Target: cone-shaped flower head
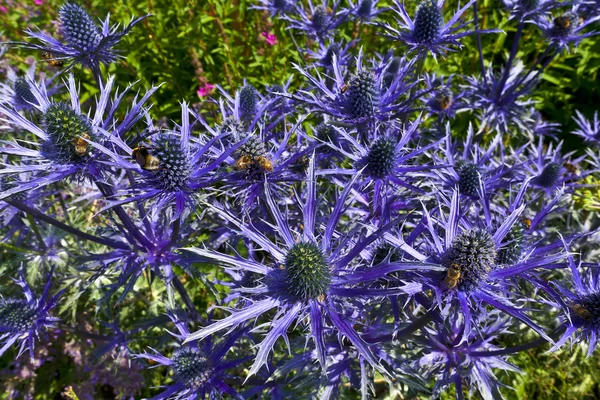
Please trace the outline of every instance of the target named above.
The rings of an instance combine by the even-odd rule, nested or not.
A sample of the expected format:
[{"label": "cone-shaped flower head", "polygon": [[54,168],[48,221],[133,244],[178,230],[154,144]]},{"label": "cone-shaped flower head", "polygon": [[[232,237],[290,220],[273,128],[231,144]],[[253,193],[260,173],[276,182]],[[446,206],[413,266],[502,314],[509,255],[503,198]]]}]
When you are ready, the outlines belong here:
[{"label": "cone-shaped flower head", "polygon": [[461,194],[472,197],[477,196],[477,194],[481,184],[480,175],[478,167],[474,164],[469,162],[463,162],[458,165],[456,169],[459,178],[458,181],[459,189]]},{"label": "cone-shaped flower head", "polygon": [[555,187],[561,176],[562,169],[560,165],[555,162],[551,162],[545,167],[540,174],[535,180],[538,185],[545,188],[551,188]]},{"label": "cone-shaped flower head", "polygon": [[292,296],[300,301],[307,301],[315,299],[325,294],[331,282],[330,268],[326,258],[319,247],[315,244],[311,242],[300,242],[292,246],[288,252],[285,259],[285,267],[286,275],[285,282],[289,292]]},{"label": "cone-shaped flower head", "polygon": [[213,371],[212,363],[205,353],[200,348],[192,348],[187,346],[183,346],[176,350],[172,357],[172,363],[170,367],[173,372],[173,379],[190,389],[200,389],[212,377]]},{"label": "cone-shaped flower head", "polygon": [[432,43],[439,35],[443,21],[441,11],[437,4],[434,0],[424,0],[419,6],[416,12],[414,23],[414,38],[420,43]]},{"label": "cone-shaped flower head", "polygon": [[365,173],[376,179],[382,179],[390,175],[396,166],[397,155],[396,148],[396,144],[393,139],[386,137],[380,137],[370,147],[369,152],[366,158],[366,166]]},{"label": "cone-shaped flower head", "polygon": [[361,118],[372,117],[377,103],[378,90],[377,90],[375,77],[372,72],[365,70],[361,70],[352,76],[348,84],[348,89],[346,93],[348,112],[353,118]]},{"label": "cone-shaped flower head", "polygon": [[62,102],[50,104],[43,116],[43,124],[49,139],[42,147],[42,150],[48,158],[63,164],[76,163],[82,161],[87,157],[89,149],[87,140],[93,139],[94,135],[93,130],[86,116],[81,114],[77,114],[70,106]]},{"label": "cone-shaped flower head", "polygon": [[81,52],[86,53],[90,52],[98,46],[102,39],[101,30],[86,10],[74,3],[65,3],[58,11],[61,32],[64,36],[67,42],[74,48]]},{"label": "cone-shaped flower head", "polygon": [[185,187],[189,178],[190,168],[190,162],[188,153],[182,149],[180,137],[166,133],[162,133],[155,138],[153,142],[153,153],[160,162],[160,167],[154,173],[153,179],[166,190],[177,190]]},{"label": "cone-shaped flower head", "polygon": [[250,85],[246,85],[240,90],[239,97],[239,109],[240,117],[246,119],[251,119],[255,116],[257,109],[258,100],[258,96],[254,87]]},{"label": "cone-shaped flower head", "polygon": [[469,230],[465,230],[456,237],[449,248],[444,255],[442,262],[447,268],[460,268],[460,277],[458,283],[459,290],[467,290],[476,286],[481,282],[486,280],[489,273],[495,269],[497,255],[496,250],[496,246],[492,237],[488,232],[476,228]]}]

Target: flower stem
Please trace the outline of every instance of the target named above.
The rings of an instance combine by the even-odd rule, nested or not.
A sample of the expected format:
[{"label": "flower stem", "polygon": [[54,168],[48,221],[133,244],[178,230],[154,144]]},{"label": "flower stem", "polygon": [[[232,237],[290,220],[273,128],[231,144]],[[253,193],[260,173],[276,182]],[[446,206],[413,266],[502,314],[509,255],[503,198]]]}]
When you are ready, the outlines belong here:
[{"label": "flower stem", "polygon": [[39,231],[38,227],[31,213],[27,213],[27,218],[29,222],[30,228],[33,230],[34,234],[40,245],[40,246],[44,252],[47,250],[47,247],[40,232]]},{"label": "flower stem", "polygon": [[185,288],[179,279],[176,275],[174,275],[172,281],[174,287],[179,294],[189,311],[193,320],[196,321],[203,321],[203,319],[200,315],[188,294]]},{"label": "flower stem", "polygon": [[[521,35],[524,28],[524,23],[520,22],[517,29],[512,45],[510,54],[505,67],[504,73],[500,82],[498,86],[498,90],[496,94],[496,99],[498,100],[502,94],[505,85],[511,70],[514,59],[518,50]],[[483,76],[485,76],[482,69]]]},{"label": "flower stem", "polygon": [[3,199],[9,204],[28,214],[33,218],[43,221],[60,229],[78,236],[84,239],[117,249],[129,250],[129,245],[106,238],[99,237],[88,234],[68,225],[49,216],[40,211],[33,208],[19,201],[17,201],[10,199]]},{"label": "flower stem", "polygon": [[[472,352],[469,353],[470,356],[478,356],[482,357],[497,356],[507,355],[517,353],[538,347],[548,343],[550,343],[544,338],[541,337],[537,339],[530,342],[515,346],[503,349],[490,351]],[[559,327],[551,335],[552,339],[558,338],[563,332],[565,328]]]},{"label": "flower stem", "polygon": [[476,33],[476,39],[478,50],[480,67],[483,79],[485,84],[487,85],[486,78],[482,48],[481,36],[479,30],[478,6],[478,2],[476,0],[473,4],[474,21]]}]

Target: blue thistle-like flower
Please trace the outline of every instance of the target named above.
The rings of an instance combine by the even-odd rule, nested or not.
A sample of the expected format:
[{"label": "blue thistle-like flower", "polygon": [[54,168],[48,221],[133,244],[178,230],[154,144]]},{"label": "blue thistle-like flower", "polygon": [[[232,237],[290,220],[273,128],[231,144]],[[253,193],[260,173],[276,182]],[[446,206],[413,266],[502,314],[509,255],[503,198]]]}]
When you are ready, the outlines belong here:
[{"label": "blue thistle-like flower", "polygon": [[271,17],[278,15],[285,15],[289,11],[290,11],[292,7],[292,3],[288,0],[260,0],[260,5],[253,5],[249,8],[256,9],[265,10],[269,12]]},{"label": "blue thistle-like flower", "polygon": [[321,43],[330,36],[335,29],[348,19],[349,10],[339,10],[340,0],[334,0],[333,5],[329,5],[327,0],[321,0],[316,6],[312,0],[308,0],[308,11],[301,2],[294,2],[295,12],[282,17],[288,22],[288,28],[303,31],[311,37],[316,39]]},{"label": "blue thistle-like flower", "polygon": [[441,10],[444,0],[423,0],[417,9],[414,20],[410,18],[403,4],[398,0],[394,0],[395,7],[391,9],[401,18],[395,18],[396,25],[385,23],[380,24],[388,33],[383,36],[403,42],[411,49],[419,51],[419,57],[424,57],[429,51],[435,57],[449,51],[453,51],[453,47],[462,47],[458,39],[475,34],[500,32],[497,30],[468,30],[459,32],[473,22],[460,20],[467,9],[472,6],[475,0],[470,1],[460,9],[444,24]]},{"label": "blue thistle-like flower", "polygon": [[[350,304],[344,299],[370,295],[368,284],[384,276],[389,270],[388,263],[383,263],[375,269],[366,266],[359,256],[364,249],[385,233],[385,228],[364,238],[340,237],[336,240],[333,235],[342,215],[342,208],[354,184],[348,184],[338,199],[327,221],[317,224],[317,200],[314,161],[313,157],[310,162],[300,220],[303,227],[301,233],[293,229],[292,221],[284,217],[266,185],[266,198],[269,214],[274,216],[274,230],[275,240],[269,238],[252,224],[244,222],[216,202],[210,209],[230,224],[253,245],[248,248],[250,257],[232,256],[206,249],[192,248],[185,249],[200,259],[211,260],[228,269],[252,272],[262,275],[259,286],[251,289],[255,296],[242,288],[238,289],[252,303],[243,302],[243,308],[236,310],[229,316],[192,334],[187,340],[204,339],[212,334],[231,327],[242,326],[273,309],[277,311],[264,340],[258,347],[258,353],[250,370],[250,375],[256,374],[265,363],[277,339],[285,335],[294,320],[309,321],[310,335],[314,340],[318,358],[324,367],[327,354],[324,344],[329,333],[346,336],[363,359],[379,371],[385,371],[374,356],[373,350],[363,341],[344,316]],[[270,255],[262,262],[251,253],[255,244]],[[344,307],[344,315],[339,313],[340,307]]]},{"label": "blue thistle-like flower", "polygon": [[25,279],[22,265],[19,272],[19,279],[14,281],[23,288],[25,299],[0,299],[0,339],[2,343],[0,350],[0,356],[10,347],[16,343],[20,343],[17,357],[21,355],[25,350],[29,349],[31,358],[34,358],[34,344],[35,338],[38,338],[42,329],[51,327],[60,319],[50,316],[49,311],[56,305],[58,300],[62,294],[62,291],[49,299],[49,291],[52,281],[53,267],[47,277],[43,295],[37,299]]},{"label": "blue thistle-like flower", "polygon": [[[173,373],[173,383],[166,388],[162,393],[154,397],[153,400],[179,399],[184,400],[191,400],[201,398],[220,398],[226,394],[229,398],[243,399],[227,382],[233,377],[226,371],[241,365],[245,358],[225,359],[227,354],[231,352],[233,346],[240,333],[236,333],[226,340],[222,341],[205,341],[201,345],[194,341],[184,344],[174,350],[170,358],[162,355],[153,349],[153,353],[139,353],[136,358],[143,358],[168,367]],[[177,328],[178,333],[168,332],[180,341],[186,341],[190,335],[186,321],[179,318],[170,310],[167,314]]]},{"label": "blue thistle-like flower", "polygon": [[587,120],[583,114],[578,111],[576,111],[577,116],[573,118],[578,126],[578,129],[572,132],[574,134],[584,138],[585,141],[590,142],[597,145],[600,144],[600,123],[597,110],[594,114],[594,118],[593,121]]},{"label": "blue thistle-like flower", "polygon": [[[13,181],[14,186],[0,194],[0,199],[21,192],[49,185],[70,177],[100,179],[104,171],[110,170],[110,166],[105,161],[116,154],[102,145],[108,138],[120,147],[126,147],[121,138],[144,116],[144,104],[157,87],[150,89],[141,100],[135,99],[121,121],[115,125],[114,113],[131,87],[119,94],[112,102],[112,112],[107,107],[115,77],[110,76],[105,86],[101,85],[94,113],[90,116],[81,110],[79,93],[73,75],[70,75],[67,84],[70,102],[56,102],[50,99],[44,83],[38,84],[28,79],[29,88],[36,101],[34,109],[42,114],[41,120],[34,118],[29,119],[22,116],[17,109],[7,104],[1,103],[0,110],[6,117],[6,121],[31,133],[40,140],[36,143],[30,141],[24,146],[19,141],[5,142],[0,152],[28,158],[29,162],[25,165],[7,166],[4,172],[17,174],[28,171],[33,172],[33,177],[26,182]],[[106,127],[114,125],[111,135],[107,133]]]},{"label": "blue thistle-like flower", "polygon": [[584,39],[599,34],[600,32],[594,31],[585,33],[581,32],[591,24],[600,20],[600,15],[595,16],[584,20],[580,20],[579,11],[579,5],[574,5],[571,10],[551,19],[541,19],[535,22],[544,33],[550,43],[560,50],[568,50],[570,45],[576,46]]},{"label": "blue thistle-like flower", "polygon": [[59,29],[65,39],[64,44],[39,30],[35,32],[31,30],[26,30],[27,35],[33,39],[39,40],[42,44],[36,44],[24,42],[13,42],[26,48],[38,50],[51,55],[52,59],[59,61],[71,61],[65,69],[71,69],[75,64],[80,64],[91,69],[98,79],[100,76],[99,65],[115,62],[121,56],[115,47],[121,39],[138,23],[149,16],[150,14],[133,19],[123,30],[117,32],[118,26],[110,26],[109,17],[107,17],[100,28],[84,8],[72,2],[67,2],[58,9],[59,21]]}]

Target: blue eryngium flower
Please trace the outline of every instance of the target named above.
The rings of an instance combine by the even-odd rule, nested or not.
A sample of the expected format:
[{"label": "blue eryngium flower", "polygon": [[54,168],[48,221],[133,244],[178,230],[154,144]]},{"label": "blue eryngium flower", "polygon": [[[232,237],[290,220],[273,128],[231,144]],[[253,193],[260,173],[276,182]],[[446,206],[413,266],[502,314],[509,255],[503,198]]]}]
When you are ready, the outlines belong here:
[{"label": "blue eryngium flower", "polygon": [[503,386],[497,379],[493,369],[520,372],[518,368],[510,364],[505,360],[506,356],[499,356],[494,353],[499,348],[492,343],[500,334],[508,334],[510,330],[507,319],[502,319],[492,313],[481,317],[478,322],[478,329],[466,332],[467,327],[462,323],[459,316],[455,314],[448,316],[444,324],[438,323],[434,329],[427,327],[426,332],[424,355],[417,360],[417,366],[423,370],[427,378],[435,377],[435,385],[433,391],[433,396],[439,396],[448,386],[455,385],[456,399],[462,399],[465,389],[471,393],[475,388],[483,400],[489,400],[502,398],[499,388]]},{"label": "blue eryngium flower", "polygon": [[296,18],[292,18],[287,15],[282,16],[289,22],[288,28],[304,31],[309,36],[322,42],[339,26],[348,19],[348,10],[338,10],[340,4],[340,0],[335,0],[330,8],[328,0],[318,0],[319,4],[314,5],[312,0],[308,0],[309,9],[305,10],[304,5],[300,2],[294,2],[295,14]]},{"label": "blue eryngium flower", "polygon": [[[549,293],[556,303],[565,313],[562,324],[565,330],[560,338],[552,347],[551,351],[557,350],[568,341],[588,341],[588,357],[592,355],[597,345],[598,336],[600,332],[600,279],[599,270],[596,264],[588,265],[584,270],[581,260],[576,262],[572,253],[568,253],[568,266],[571,273],[571,288],[559,283],[544,283],[540,285]],[[565,249],[568,250],[568,244],[564,242]]]},{"label": "blue eryngium flower", "polygon": [[115,62],[120,56],[119,52],[113,47],[138,23],[149,16],[150,14],[133,19],[123,30],[118,31],[119,25],[110,26],[109,17],[107,17],[100,28],[85,9],[74,3],[68,2],[59,8],[59,28],[64,40],[60,41],[38,29],[37,33],[31,30],[25,31],[29,37],[39,40],[42,44],[36,44],[24,42],[16,42],[26,48],[39,50],[49,54],[53,58],[57,60],[64,60],[70,62],[66,69],[72,68],[75,64],[81,64],[93,70],[95,75],[99,73],[99,65]]},{"label": "blue eryngium flower", "polygon": [[[355,303],[372,296],[381,296],[381,293],[364,286],[388,273],[393,267],[383,262],[379,268],[372,268],[362,262],[361,252],[385,233],[385,228],[366,237],[356,237],[336,231],[342,217],[344,207],[354,183],[349,183],[338,198],[335,206],[321,224],[317,219],[318,211],[314,162],[313,157],[310,162],[306,185],[305,199],[301,207],[301,232],[297,231],[290,218],[285,219],[267,187],[266,196],[269,212],[273,215],[275,240],[270,239],[252,223],[240,220],[222,206],[216,203],[211,206],[212,211],[234,226],[239,234],[269,255],[269,260],[262,263],[252,258],[246,259],[237,254],[233,256],[206,249],[190,248],[184,249],[199,256],[199,260],[214,262],[230,269],[262,275],[250,289],[239,289],[248,300],[242,309],[236,310],[229,316],[190,335],[187,341],[206,338],[215,333],[233,327],[244,326],[273,310],[277,311],[269,325],[269,331],[260,346],[249,375],[255,374],[267,361],[268,356],[278,338],[286,337],[288,329],[294,321],[308,321],[310,334],[316,348],[321,365],[325,367],[326,351],[324,343],[328,332],[347,337],[363,358],[382,373],[383,368],[371,349],[360,336],[347,312]],[[429,267],[425,264],[417,263],[423,270]],[[355,311],[360,315],[362,309]]]},{"label": "blue eryngium flower", "polygon": [[54,101],[49,97],[45,85],[36,83],[27,79],[30,91],[36,101],[34,109],[42,114],[41,119],[21,115],[18,110],[8,104],[0,104],[0,112],[6,116],[5,120],[15,126],[33,134],[40,141],[23,143],[19,140],[2,142],[0,153],[10,154],[22,157],[27,163],[8,165],[2,169],[2,174],[19,174],[23,172],[32,172],[32,178],[25,182],[14,182],[12,187],[0,194],[0,200],[13,194],[45,186],[67,178],[89,178],[100,181],[110,168],[104,161],[110,150],[101,145],[110,135],[118,141],[145,115],[143,105],[157,88],[150,89],[139,102],[136,98],[128,111],[120,121],[116,122],[113,116],[130,87],[115,96],[110,107],[108,105],[115,77],[110,77],[105,85],[100,84],[100,94],[93,114],[82,112],[78,88],[72,73],[68,79],[67,86],[70,98],[70,102]]},{"label": "blue eryngium flower", "polygon": [[56,304],[63,291],[57,293],[54,297],[49,297],[49,292],[52,281],[53,267],[46,278],[46,282],[42,296],[37,298],[29,286],[25,279],[22,265],[19,271],[19,278],[14,281],[23,288],[25,299],[5,298],[0,299],[0,339],[3,345],[0,349],[0,356],[15,343],[20,343],[17,358],[28,348],[30,352],[30,357],[33,358],[34,342],[36,337],[38,337],[42,329],[51,327],[60,319],[50,316],[49,312]]},{"label": "blue eryngium flower", "polygon": [[292,7],[292,1],[288,0],[259,0],[260,4],[249,7],[255,9],[265,10],[269,11],[271,17],[278,15],[283,15],[287,13]]},{"label": "blue eryngium flower", "polygon": [[596,146],[600,144],[600,121],[598,117],[598,111],[595,112],[593,121],[591,120],[587,120],[583,114],[576,110],[577,117],[573,117],[579,128],[571,133],[584,138],[585,141],[596,145]]},{"label": "blue eryngium flower", "polygon": [[394,10],[401,19],[395,18],[397,26],[384,23],[380,25],[388,32],[383,36],[403,42],[412,50],[417,50],[421,58],[429,52],[435,57],[454,50],[452,47],[462,47],[458,39],[475,34],[501,32],[498,30],[470,30],[458,32],[472,23],[472,21],[463,22],[461,18],[467,9],[472,6],[475,0],[470,1],[456,12],[448,22],[444,23],[441,10],[444,0],[423,0],[417,8],[414,19],[410,18],[403,4],[398,0],[394,0],[395,6]]},{"label": "blue eryngium flower", "polygon": [[553,18],[549,19],[541,19],[535,22],[544,33],[550,43],[560,50],[568,50],[570,45],[576,46],[584,39],[599,34],[600,32],[595,31],[583,33],[583,30],[589,25],[600,20],[600,15],[591,17],[584,20],[579,14],[579,5],[574,5],[571,10]]},{"label": "blue eryngium flower", "polygon": [[187,341],[173,351],[171,357],[165,357],[152,348],[154,354],[146,353],[138,354],[136,358],[144,358],[155,362],[160,365],[169,367],[173,374],[173,383],[167,387],[162,393],[152,398],[152,400],[162,400],[167,399],[190,400],[209,398],[222,398],[225,394],[230,398],[243,399],[226,381],[236,379],[235,375],[228,374],[226,370],[234,368],[246,360],[240,356],[234,360],[225,360],[227,353],[231,351],[234,344],[240,333],[234,334],[219,343],[215,343],[209,340],[205,340],[200,344],[195,341],[188,342],[190,334],[186,322],[178,319],[174,313],[168,312],[169,316],[175,325],[179,333],[170,333],[179,341]]}]

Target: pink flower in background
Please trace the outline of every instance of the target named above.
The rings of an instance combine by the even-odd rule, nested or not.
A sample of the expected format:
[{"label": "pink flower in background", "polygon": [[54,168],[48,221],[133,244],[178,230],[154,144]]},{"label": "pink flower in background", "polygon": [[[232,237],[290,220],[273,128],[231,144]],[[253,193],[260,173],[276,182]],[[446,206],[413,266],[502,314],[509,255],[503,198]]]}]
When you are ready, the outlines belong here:
[{"label": "pink flower in background", "polygon": [[277,37],[273,34],[269,32],[263,32],[260,34],[264,37],[265,37],[266,42],[270,45],[273,46],[277,43]]},{"label": "pink flower in background", "polygon": [[215,87],[215,86],[209,83],[206,83],[206,84],[198,89],[197,92],[200,97],[205,97],[210,95]]},{"label": "pink flower in background", "polygon": [[6,7],[4,6],[0,6],[0,12],[7,13],[8,11]]},{"label": "pink flower in background", "polygon": [[34,0],[34,3],[37,5],[42,5],[44,4],[44,0]]}]

